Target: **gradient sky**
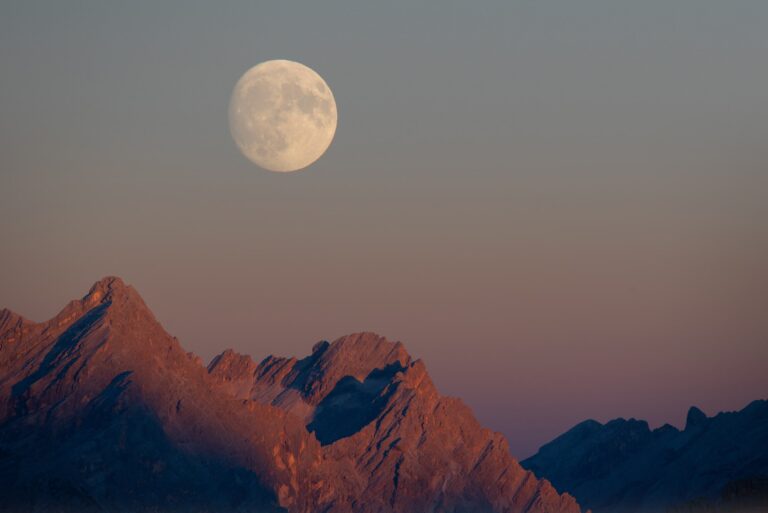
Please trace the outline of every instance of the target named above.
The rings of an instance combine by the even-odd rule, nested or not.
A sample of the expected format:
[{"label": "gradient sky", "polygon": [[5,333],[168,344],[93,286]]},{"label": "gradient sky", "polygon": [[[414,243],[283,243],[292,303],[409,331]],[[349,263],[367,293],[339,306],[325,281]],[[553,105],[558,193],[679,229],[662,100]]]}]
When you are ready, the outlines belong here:
[{"label": "gradient sky", "polygon": [[[680,425],[692,403],[711,413],[768,397],[768,4],[765,0],[576,0],[244,2],[62,1],[9,0],[0,9],[0,303],[34,320],[45,320],[103,275],[116,274],[136,286],[166,328],[205,360],[229,346],[252,355],[305,355],[316,341],[367,329],[404,342],[412,355],[424,359],[441,392],[463,397],[485,425],[508,434],[513,454],[527,457],[541,444],[584,418],[634,417]],[[241,73],[261,61],[278,58],[297,60],[320,72],[333,90],[340,110],[337,136],[328,153],[304,173],[272,174],[254,167],[236,149],[227,129],[227,102]]]}]

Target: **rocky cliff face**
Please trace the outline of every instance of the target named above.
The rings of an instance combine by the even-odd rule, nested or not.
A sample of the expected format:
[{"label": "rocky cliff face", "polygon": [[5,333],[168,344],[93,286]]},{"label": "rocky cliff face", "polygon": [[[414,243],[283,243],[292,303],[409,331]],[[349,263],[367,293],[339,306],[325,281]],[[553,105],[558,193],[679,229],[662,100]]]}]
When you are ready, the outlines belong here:
[{"label": "rocky cliff face", "polygon": [[468,408],[457,399],[440,397],[421,360],[413,361],[403,346],[370,333],[359,333],[315,346],[311,355],[301,360],[269,357],[257,365],[248,358],[228,351],[215,358],[208,370],[221,387],[237,397],[251,399],[282,408],[301,417],[322,445],[323,458],[329,465],[350,467],[344,494],[336,499],[336,504],[346,510],[354,510],[363,499],[370,511],[577,511],[577,506],[571,497],[558,494],[548,482],[538,480],[509,456],[507,443],[502,436],[480,427]]},{"label": "rocky cliff face", "polygon": [[201,511],[379,512],[576,512],[580,510],[571,496],[558,494],[548,482],[538,480],[510,457],[503,437],[480,427],[467,407],[458,400],[439,396],[422,362],[412,360],[402,345],[371,334],[358,334],[315,346],[305,359],[267,357],[258,365],[250,358],[226,350],[206,368],[163,330],[134,289],[117,278],[106,278],[48,322],[34,324],[5,309],[0,312],[0,509],[8,511]]},{"label": "rocky cliff face", "polygon": [[212,388],[204,368],[161,328],[136,292],[118,279],[110,278],[98,282],[82,300],[71,302],[59,315],[45,323],[14,322],[14,329],[0,333],[0,397],[5,398],[0,415],[2,501],[7,509],[50,511],[57,508],[108,510],[144,510],[157,509],[192,511],[220,508],[269,510],[278,503],[302,511],[308,510],[318,474],[310,468],[320,462],[320,446],[299,422],[278,409],[257,402],[237,400]]},{"label": "rocky cliff face", "polygon": [[[722,413],[710,418],[695,406],[689,410],[684,431],[668,425],[651,431],[646,421],[618,419],[602,424],[592,420],[581,423],[541,448],[537,454],[521,463],[538,476],[549,479],[559,488],[573,493],[584,507],[592,508],[597,513],[667,511],[675,507],[677,511],[730,511],[735,504],[747,504],[753,507],[753,500],[761,500],[766,508],[764,486],[745,489],[739,483],[763,483],[768,473],[768,401],[755,401],[741,411]],[[752,488],[758,491],[749,497]]]}]

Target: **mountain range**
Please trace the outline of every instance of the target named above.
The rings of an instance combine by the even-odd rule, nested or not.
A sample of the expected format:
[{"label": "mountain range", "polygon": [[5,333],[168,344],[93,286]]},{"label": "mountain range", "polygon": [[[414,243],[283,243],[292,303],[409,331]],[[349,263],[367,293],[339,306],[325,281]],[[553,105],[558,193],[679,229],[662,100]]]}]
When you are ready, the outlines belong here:
[{"label": "mountain range", "polygon": [[599,513],[666,511],[768,511],[768,400],[756,400],[738,412],[723,412],[709,418],[699,409],[693,406],[688,413],[685,427],[682,431],[668,424],[651,431],[646,421],[631,419],[616,419],[603,424],[593,420],[582,422],[544,446],[533,456],[523,461],[522,465],[540,477],[548,478],[557,488],[571,492],[583,506]]},{"label": "mountain range", "polygon": [[371,333],[359,333],[315,345],[310,355],[300,359],[270,356],[259,362],[228,349],[206,366],[163,329],[136,291],[118,278],[110,277],[98,281],[82,299],[71,301],[58,315],[43,323],[34,323],[6,309],[0,311],[0,510],[17,512],[277,512],[306,513],[441,512],[576,513],[581,510],[575,499],[524,468],[510,455],[505,437],[481,427],[468,407],[458,399],[440,396],[422,361],[412,358],[403,346]]}]

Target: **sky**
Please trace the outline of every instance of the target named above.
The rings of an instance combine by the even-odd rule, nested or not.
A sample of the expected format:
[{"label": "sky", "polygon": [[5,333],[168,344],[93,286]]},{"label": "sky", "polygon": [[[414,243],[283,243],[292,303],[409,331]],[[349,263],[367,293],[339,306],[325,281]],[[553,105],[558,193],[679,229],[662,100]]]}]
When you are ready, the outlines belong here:
[{"label": "sky", "polygon": [[[483,424],[508,436],[512,453],[523,458],[580,420],[632,417],[682,426],[688,406],[697,405],[710,415],[768,397],[768,2],[761,0],[555,0],[250,2],[5,0],[0,9],[0,304],[32,319],[44,321],[104,275],[118,275],[136,287],[168,331],[206,360],[228,347],[253,355],[307,355],[316,341],[369,330],[403,342],[413,356],[424,360],[440,392],[464,398]],[[319,72],[333,90],[340,117],[330,150],[306,171],[281,175],[258,169],[239,153],[227,130],[227,106],[233,86],[245,70],[270,58],[300,61]]]}]

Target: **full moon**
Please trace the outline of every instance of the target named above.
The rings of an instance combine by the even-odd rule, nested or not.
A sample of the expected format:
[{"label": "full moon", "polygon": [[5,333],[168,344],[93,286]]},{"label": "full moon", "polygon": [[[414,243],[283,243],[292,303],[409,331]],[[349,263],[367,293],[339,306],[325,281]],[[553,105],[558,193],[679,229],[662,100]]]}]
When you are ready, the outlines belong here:
[{"label": "full moon", "polygon": [[337,123],[337,112],[335,100],[329,87],[320,75],[305,65],[287,60],[270,60],[259,64],[248,70],[237,82],[232,93],[229,105],[229,125],[232,136],[241,152],[252,162],[265,169],[277,172],[288,172],[300,170],[315,162],[328,148],[335,134]]}]

